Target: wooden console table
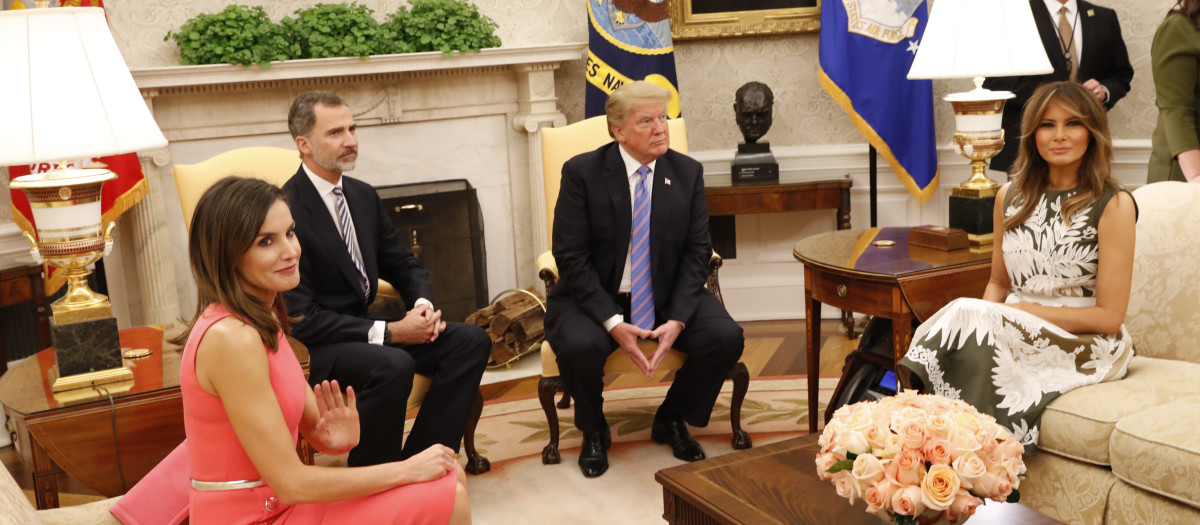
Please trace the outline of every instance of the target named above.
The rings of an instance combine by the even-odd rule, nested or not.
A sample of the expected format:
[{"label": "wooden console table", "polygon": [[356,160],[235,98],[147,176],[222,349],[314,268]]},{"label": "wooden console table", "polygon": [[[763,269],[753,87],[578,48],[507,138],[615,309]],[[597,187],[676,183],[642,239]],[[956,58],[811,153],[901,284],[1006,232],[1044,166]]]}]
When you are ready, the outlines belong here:
[{"label": "wooden console table", "polygon": [[[818,234],[796,242],[793,256],[804,264],[804,275],[808,368],[812,380],[820,367],[820,315],[822,302],[841,309],[891,319],[893,326],[893,359],[876,363],[891,369],[906,353],[911,339],[913,319],[924,320],[953,299],[961,297],[981,297],[990,275],[991,246],[945,251],[908,245],[909,227],[841,231]],[[876,362],[876,356],[856,350],[849,357],[833,397],[837,399],[845,385],[845,379],[855,373],[865,361]],[[809,432],[816,433],[818,409],[818,381],[810,380],[808,384]],[[828,422],[832,414],[828,410],[823,421]]]},{"label": "wooden console table", "polygon": [[[880,518],[865,512],[865,503],[861,500],[852,505],[837,495],[832,483],[817,478],[814,460],[819,448],[816,434],[811,434],[658,471],[654,479],[664,487],[664,519],[668,524],[711,525],[747,524],[882,525]],[[1052,525],[1060,522],[1019,504],[988,501],[966,523],[970,525],[1005,525],[1017,523],[1029,525]]]},{"label": "wooden console table", "polygon": [[734,186],[722,180],[710,185],[707,180],[705,190],[707,206],[710,216],[768,213],[825,209],[837,210],[838,230],[850,229],[850,190],[853,184],[850,179],[804,182],[789,182],[784,180],[777,184]]},{"label": "wooden console table", "polygon": [[[123,348],[146,348],[153,352],[149,357],[124,362],[134,373],[133,387],[124,392],[112,392],[112,401],[100,392],[92,398],[72,402],[57,400],[51,392],[51,370],[57,370],[54,349],[47,349],[19,361],[0,378],[0,400],[15,429],[14,439],[25,463],[32,468],[37,509],[58,507],[57,474],[63,471],[106,497],[118,496],[139,480],[184,439],[182,398],[178,386],[181,348],[164,342],[164,327],[151,326],[123,330],[118,334]],[[114,425],[120,453],[114,444]],[[127,487],[121,484],[122,469]]]}]

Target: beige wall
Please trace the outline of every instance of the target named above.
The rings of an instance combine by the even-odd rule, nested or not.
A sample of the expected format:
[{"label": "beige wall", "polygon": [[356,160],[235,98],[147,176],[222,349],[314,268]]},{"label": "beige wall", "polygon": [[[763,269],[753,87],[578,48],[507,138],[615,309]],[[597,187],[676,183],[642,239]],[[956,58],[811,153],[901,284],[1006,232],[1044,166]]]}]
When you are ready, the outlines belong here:
[{"label": "beige wall", "polygon": [[[775,146],[864,144],[843,113],[821,89],[817,81],[817,33],[799,35],[677,42],[676,57],[684,113],[688,120],[691,150],[731,150],[740,138],[733,120],[732,105],[733,91],[744,82],[755,80],[769,84],[776,94],[775,123],[766,138]],[[161,40],[167,31],[178,28],[188,18],[202,12],[217,12],[228,3],[216,0],[147,0],[108,3],[108,14],[116,39],[131,69],[176,65],[179,58],[172,42]],[[1103,4],[1117,9],[1135,73],[1132,91],[1111,113],[1113,134],[1116,139],[1149,139],[1156,116],[1152,79],[1149,69],[1149,47],[1153,32],[1174,0],[1109,0]],[[475,0],[483,12],[496,20],[505,46],[587,41],[585,0]],[[583,118],[583,70],[581,62],[562,68],[557,75],[557,90],[562,95],[561,110],[571,122]],[[249,5],[263,5],[275,20],[297,9],[315,4],[315,0],[243,0]],[[937,104],[939,143],[948,144],[952,129],[952,116],[946,104]],[[380,19],[403,3],[397,0],[366,0]],[[936,82],[936,97],[969,87],[968,81]],[[6,196],[0,203],[0,224],[10,221]]]}]

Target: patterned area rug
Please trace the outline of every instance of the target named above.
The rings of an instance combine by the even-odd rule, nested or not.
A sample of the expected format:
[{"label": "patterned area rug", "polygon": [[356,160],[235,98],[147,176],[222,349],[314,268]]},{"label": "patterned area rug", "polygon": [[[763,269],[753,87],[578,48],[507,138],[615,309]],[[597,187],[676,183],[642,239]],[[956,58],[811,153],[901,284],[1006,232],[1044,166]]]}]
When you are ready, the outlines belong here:
[{"label": "patterned area rug", "polygon": [[[614,445],[609,452],[610,470],[595,480],[583,477],[577,465],[581,436],[573,426],[572,409],[559,410],[562,435],[560,445],[562,464],[542,466],[540,452],[548,441],[547,423],[537,399],[498,402],[486,406],[476,434],[477,448],[492,461],[492,470],[480,476],[469,476],[469,493],[475,525],[524,523],[535,524],[663,524],[663,490],[653,477],[656,471],[682,464],[665,446],[652,443],[648,436],[654,413],[667,388],[666,384],[649,387],[606,389],[605,412],[613,431]],[[756,447],[806,433],[808,416],[805,378],[753,378],[742,411],[743,428],[749,432]],[[690,428],[710,458],[733,452],[730,445],[729,404],[731,385],[726,384],[708,428]],[[822,414],[838,379],[820,379],[819,404]]]},{"label": "patterned area rug", "polygon": [[[476,448],[493,463],[521,457],[540,454],[549,439],[549,430],[545,415],[537,398],[502,401],[485,405],[476,433]],[[753,438],[755,434],[801,432],[808,424],[807,383],[805,377],[752,378],[742,409],[742,426]],[[614,442],[648,441],[653,417],[669,385],[663,384],[643,387],[609,388],[605,390],[605,415],[612,429]],[[731,435],[729,409],[732,385],[727,381],[719,398],[709,425],[704,428],[689,428],[693,435]],[[560,451],[581,447],[582,434],[574,428],[573,406],[567,409],[559,409]],[[822,378],[819,385],[819,409],[823,412],[837,382],[837,378]]]}]

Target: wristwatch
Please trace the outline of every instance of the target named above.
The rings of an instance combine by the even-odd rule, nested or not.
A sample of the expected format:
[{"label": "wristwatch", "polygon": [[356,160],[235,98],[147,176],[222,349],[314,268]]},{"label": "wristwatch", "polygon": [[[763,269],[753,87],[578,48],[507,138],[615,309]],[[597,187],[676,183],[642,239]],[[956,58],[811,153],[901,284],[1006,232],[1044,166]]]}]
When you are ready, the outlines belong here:
[{"label": "wristwatch", "polygon": [[384,327],[383,338],[383,343],[387,344],[391,342],[391,334],[390,330],[387,325],[386,323]]}]

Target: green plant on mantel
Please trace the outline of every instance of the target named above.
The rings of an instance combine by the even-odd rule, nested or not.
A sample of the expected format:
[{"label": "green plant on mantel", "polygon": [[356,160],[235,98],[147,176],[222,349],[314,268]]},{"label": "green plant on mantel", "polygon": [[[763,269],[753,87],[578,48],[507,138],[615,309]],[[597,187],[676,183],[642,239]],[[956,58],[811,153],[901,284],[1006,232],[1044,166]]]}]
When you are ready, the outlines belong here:
[{"label": "green plant on mantel", "polygon": [[465,0],[411,0],[411,10],[402,6],[381,25],[373,17],[374,10],[356,3],[344,4],[318,4],[314,7],[295,11],[296,18],[285,18],[279,23],[271,22],[262,7],[232,5],[215,14],[200,14],[190,19],[176,32],[168,32],[164,40],[173,39],[180,50],[182,65],[231,63],[245,65],[259,63],[266,68],[272,60],[378,55],[441,50],[445,55],[501,46],[501,39],[495,35],[497,24]]},{"label": "green plant on mantel", "polygon": [[323,58],[353,56],[364,58],[372,54],[378,54],[377,43],[385,40],[378,34],[379,24],[372,16],[374,12],[371,8],[355,3],[348,4],[319,4],[309,9],[297,9],[294,13],[296,18],[285,18],[280,22],[294,43],[299,45],[301,54],[295,58]]},{"label": "green plant on mantel", "polygon": [[501,39],[495,35],[496,23],[490,18],[480,13],[475,5],[458,0],[412,0],[412,11],[402,7],[392,14],[384,25],[398,34],[400,40],[410,43],[415,51],[440,51],[449,56],[455,51],[462,52],[501,46]]},{"label": "green plant on mantel", "polygon": [[220,12],[213,14],[201,14],[188,20],[177,32],[168,32],[163,41],[173,39],[180,50],[181,64],[187,65],[228,63],[246,65],[260,63],[266,68],[272,60],[285,60],[299,55],[299,46],[292,43],[283,27],[271,21],[262,7],[256,6],[230,5]]}]

